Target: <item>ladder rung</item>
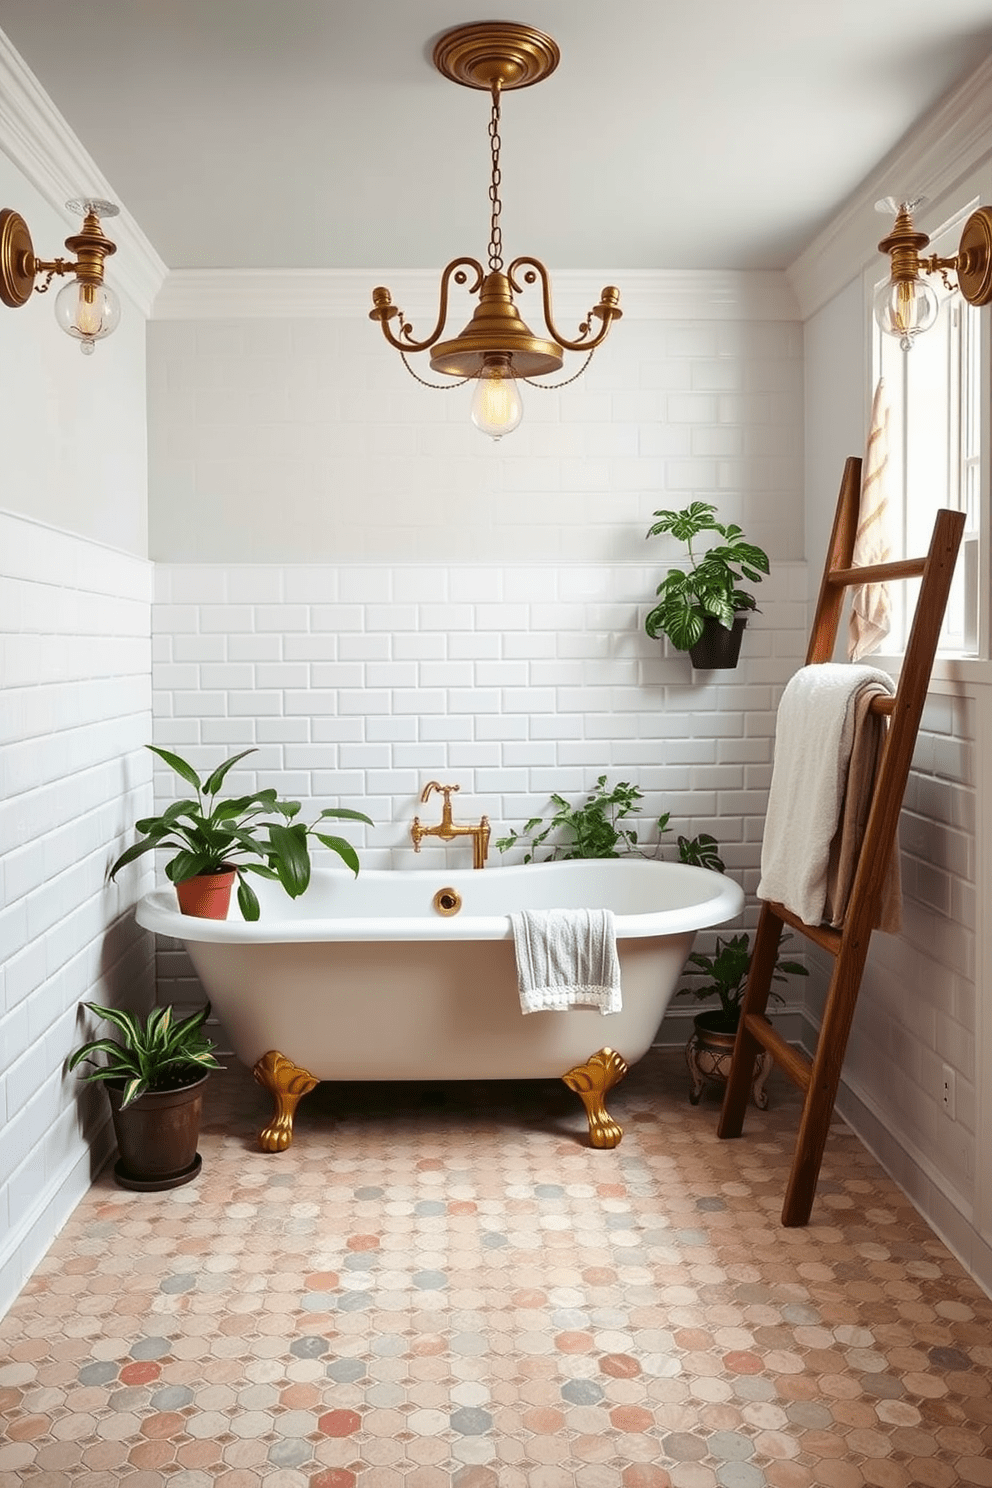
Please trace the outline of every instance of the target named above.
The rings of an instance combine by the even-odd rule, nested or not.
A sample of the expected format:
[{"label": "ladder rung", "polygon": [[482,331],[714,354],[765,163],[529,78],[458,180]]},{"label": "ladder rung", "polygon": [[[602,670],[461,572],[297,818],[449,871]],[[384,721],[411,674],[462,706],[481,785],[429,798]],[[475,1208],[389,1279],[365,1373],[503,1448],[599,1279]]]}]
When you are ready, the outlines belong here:
[{"label": "ladder rung", "polygon": [[801,1090],[806,1091],[810,1086],[812,1065],[807,1056],[789,1044],[763,1014],[744,1014],[745,1028],[761,1046],[771,1054],[775,1062]]},{"label": "ladder rung", "polygon": [[894,710],[896,699],[894,695],[877,695],[871,699],[869,706],[869,711],[874,714],[881,715],[891,715]]},{"label": "ladder rung", "polygon": [[815,926],[806,924],[795,914],[780,903],[769,902],[769,909],[784,923],[801,933],[834,956],[839,954],[842,943],[842,935],[840,931],[827,925]]},{"label": "ladder rung", "polygon": [[922,576],[927,562],[927,557],[901,560],[885,563],[830,570],[826,579],[831,585],[845,587],[886,582],[890,580],[904,579]]}]

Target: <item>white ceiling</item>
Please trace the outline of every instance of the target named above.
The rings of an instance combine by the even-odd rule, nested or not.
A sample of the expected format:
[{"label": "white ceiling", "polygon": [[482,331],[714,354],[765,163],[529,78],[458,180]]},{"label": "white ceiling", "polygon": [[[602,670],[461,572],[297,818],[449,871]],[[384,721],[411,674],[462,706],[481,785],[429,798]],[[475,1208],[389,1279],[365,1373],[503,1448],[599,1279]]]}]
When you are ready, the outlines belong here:
[{"label": "white ceiling", "polygon": [[[429,61],[434,39],[449,27],[494,15],[457,0],[0,0],[0,26],[169,268],[435,269],[457,254],[484,257],[488,234],[488,96],[444,80]],[[559,69],[540,85],[506,95],[503,106],[503,229],[506,257],[534,253],[555,269],[778,268],[788,265],[903,134],[992,50],[992,0],[684,0],[528,0],[499,15],[547,30],[562,48]]]}]

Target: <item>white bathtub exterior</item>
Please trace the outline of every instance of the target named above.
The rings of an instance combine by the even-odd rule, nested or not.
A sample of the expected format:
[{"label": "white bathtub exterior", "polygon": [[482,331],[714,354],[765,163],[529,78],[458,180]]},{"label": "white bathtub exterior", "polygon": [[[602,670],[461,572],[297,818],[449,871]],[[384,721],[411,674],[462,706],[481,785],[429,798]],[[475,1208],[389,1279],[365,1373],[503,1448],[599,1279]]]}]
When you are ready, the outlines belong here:
[{"label": "white bathtub exterior", "polygon": [[[269,1050],[276,1050],[320,1080],[376,1080],[558,1077],[606,1045],[632,1065],[648,1050],[671,997],[698,929],[732,920],[744,906],[741,887],[722,875],[688,865],[621,859],[518,866],[488,871],[366,871],[355,880],[346,870],[319,870],[305,896],[292,902],[276,886],[262,885],[262,918],[248,925],[235,910],[227,921],[200,920],[179,914],[172,888],[147,894],[137,908],[140,925],[183,942],[238,1058],[251,1068]],[[622,1011],[606,1016],[587,1008],[523,1015],[520,1006],[509,914],[516,909],[613,909],[622,979]],[[433,895],[448,886],[463,896],[459,914],[444,918],[432,908]]]}]

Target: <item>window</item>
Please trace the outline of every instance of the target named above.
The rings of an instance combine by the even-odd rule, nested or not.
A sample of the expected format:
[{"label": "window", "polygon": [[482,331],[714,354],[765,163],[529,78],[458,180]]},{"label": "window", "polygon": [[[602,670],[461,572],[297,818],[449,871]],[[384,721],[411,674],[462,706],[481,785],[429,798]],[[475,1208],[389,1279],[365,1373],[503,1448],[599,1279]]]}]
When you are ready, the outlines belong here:
[{"label": "window", "polygon": [[[884,379],[889,411],[890,508],[893,557],[925,553],[938,507],[965,511],[966,527],[939,647],[943,653],[976,654],[988,621],[981,603],[979,530],[982,524],[981,454],[983,439],[983,315],[957,292],[942,285],[939,275],[932,275],[929,282],[939,295],[940,311],[934,327],[919,336],[910,352],[903,351],[897,339],[874,329],[873,372]],[[889,649],[898,654],[905,646],[917,584],[892,586],[893,612]],[[934,234],[927,251],[950,257],[956,253],[962,225],[978,203],[976,199]]]}]

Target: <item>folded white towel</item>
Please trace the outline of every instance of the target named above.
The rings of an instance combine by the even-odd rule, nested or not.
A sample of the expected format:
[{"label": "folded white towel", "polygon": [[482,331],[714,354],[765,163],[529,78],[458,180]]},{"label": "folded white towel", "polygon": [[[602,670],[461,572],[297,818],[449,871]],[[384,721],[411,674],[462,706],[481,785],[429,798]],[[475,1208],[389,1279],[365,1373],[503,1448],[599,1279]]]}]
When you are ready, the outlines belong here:
[{"label": "folded white towel", "polygon": [[523,1013],[547,1010],[562,1010],[579,1005],[598,1007],[604,1015],[621,1009],[621,989],[613,911],[578,909],[545,911],[523,911],[510,914],[515,947],[521,1009]]},{"label": "folded white towel", "polygon": [[855,701],[865,687],[890,695],[896,691],[891,677],[874,667],[827,663],[804,667],[787,683],[777,714],[773,768],[761,855],[761,875],[756,894],[763,900],[780,903],[809,925],[820,925],[824,915],[831,842],[838,827],[854,733]]}]

